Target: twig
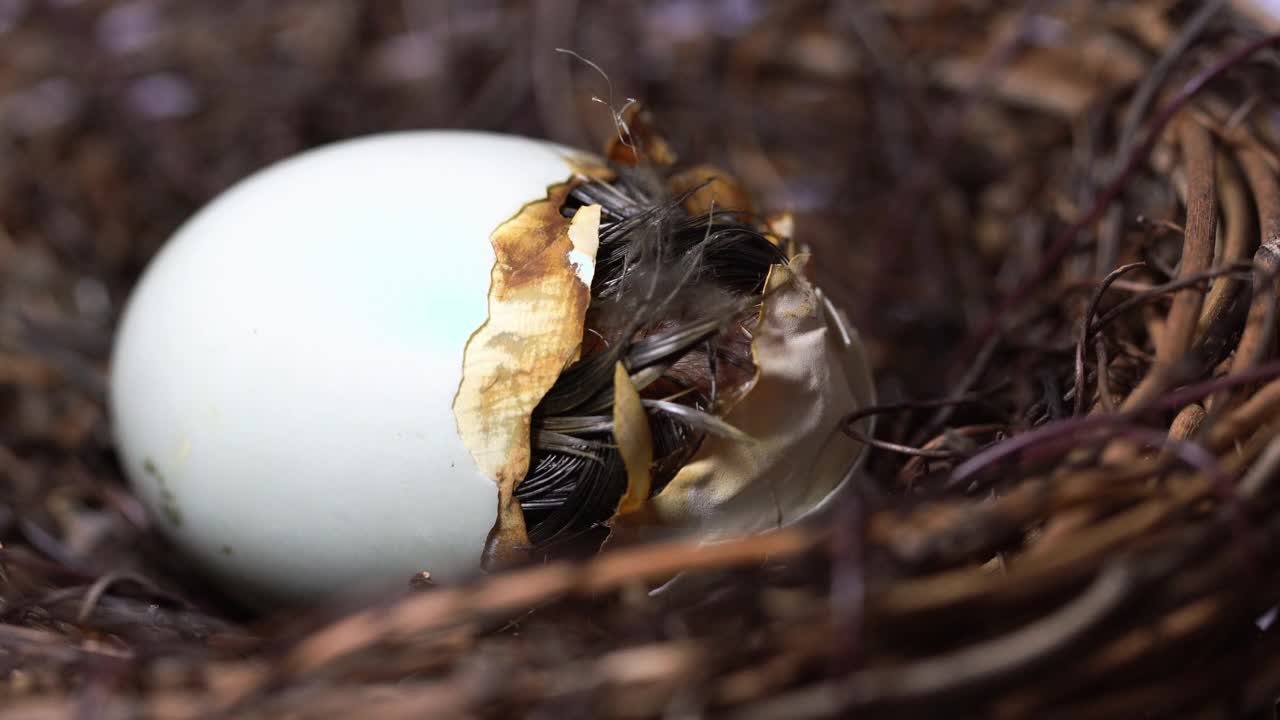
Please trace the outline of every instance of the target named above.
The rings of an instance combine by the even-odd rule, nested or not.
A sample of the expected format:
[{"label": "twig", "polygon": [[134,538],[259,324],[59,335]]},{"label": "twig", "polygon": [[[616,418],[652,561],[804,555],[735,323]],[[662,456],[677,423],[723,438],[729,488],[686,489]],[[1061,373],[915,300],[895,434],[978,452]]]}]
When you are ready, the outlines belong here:
[{"label": "twig", "polygon": [[967,689],[1013,674],[1029,665],[1069,651],[1075,644],[1114,613],[1130,595],[1137,585],[1135,574],[1125,562],[1114,562],[1107,565],[1085,592],[1058,610],[1012,633],[950,653],[918,661],[890,669],[864,671],[842,679],[791,692],[734,715],[741,720],[832,717],[846,714],[855,707],[891,702],[919,702]]},{"label": "twig", "polygon": [[[1091,298],[1082,320],[1079,338],[1076,345],[1075,362],[1075,399],[1073,411],[1073,415],[1081,415],[1084,409],[1085,381],[1085,347],[1089,338],[1092,321],[1102,297],[1110,286],[1123,275],[1137,268],[1145,267],[1145,263],[1135,262],[1117,268],[1109,273],[1098,286]],[[1104,368],[1099,366],[1099,376],[1104,372]]]},{"label": "twig", "polygon": [[962,348],[959,356],[967,357],[974,352],[974,348],[983,346],[996,331],[1004,317],[1037,290],[1067,254],[1085,228],[1096,223],[1107,209],[1119,196],[1129,178],[1154,147],[1157,140],[1168,124],[1183,107],[1208,84],[1262,49],[1280,44],[1280,34],[1275,34],[1249,43],[1230,53],[1192,77],[1153,119],[1142,141],[1130,154],[1118,174],[1105,188],[1087,212],[1074,222],[1051,244],[1034,270],[1003,298],[980,328]]},{"label": "twig", "polygon": [[[1177,126],[1178,137],[1183,151],[1187,176],[1187,219],[1178,279],[1183,280],[1205,273],[1212,264],[1217,224],[1217,198],[1215,168],[1216,163],[1212,136],[1198,122],[1184,118]],[[1160,341],[1156,343],[1157,355],[1153,367],[1121,405],[1122,409],[1139,407],[1164,390],[1173,381],[1173,367],[1189,350],[1194,338],[1204,300],[1204,292],[1191,286],[1174,295]]]}]

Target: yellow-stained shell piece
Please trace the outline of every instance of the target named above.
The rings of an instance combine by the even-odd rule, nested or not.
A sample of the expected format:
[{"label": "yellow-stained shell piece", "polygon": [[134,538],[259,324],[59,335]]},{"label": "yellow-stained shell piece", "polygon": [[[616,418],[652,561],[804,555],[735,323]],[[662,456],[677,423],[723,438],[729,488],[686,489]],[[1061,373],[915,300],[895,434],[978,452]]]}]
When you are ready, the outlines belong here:
[{"label": "yellow-stained shell piece", "polygon": [[653,461],[653,445],[649,419],[641,401],[641,397],[623,363],[616,362],[614,378],[613,433],[627,473],[627,488],[617,508],[617,516],[627,515],[643,507],[649,497],[651,486],[651,468]]},{"label": "yellow-stained shell piece", "polygon": [[531,457],[531,413],[567,365],[579,357],[598,243],[600,206],[582,206],[570,220],[559,213],[575,180],[551,186],[545,199],[529,203],[490,235],[496,258],[491,273],[487,319],[471,337],[464,350],[462,378],[453,405],[459,435],[482,472],[497,482],[499,503],[496,523],[487,543],[484,562],[492,568],[518,559],[528,540],[523,514],[513,491],[527,472]]}]

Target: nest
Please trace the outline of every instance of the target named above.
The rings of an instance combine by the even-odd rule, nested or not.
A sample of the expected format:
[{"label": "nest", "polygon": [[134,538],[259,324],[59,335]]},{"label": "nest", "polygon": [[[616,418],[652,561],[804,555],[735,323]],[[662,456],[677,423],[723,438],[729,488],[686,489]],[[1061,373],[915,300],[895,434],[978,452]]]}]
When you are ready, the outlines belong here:
[{"label": "nest", "polygon": [[[0,418],[0,696],[23,717],[479,717],[509,716],[810,718],[843,716],[1148,717],[1244,715],[1273,708],[1280,691],[1279,581],[1272,572],[1280,553],[1280,368],[1275,339],[1280,246],[1279,44],[1252,2],[955,3],[720,3],[503,5],[454,13],[452,26],[388,4],[325,2],[166,4],[146,2],[0,5]],[[828,522],[709,546],[676,539],[503,573],[466,587],[436,588],[426,579],[377,607],[329,609],[291,618],[245,618],[202,584],[154,534],[115,466],[103,418],[102,375],[116,310],[146,257],[197,206],[249,170],[309,145],[368,131],[442,125],[495,127],[592,147],[611,119],[589,100],[598,79],[551,49],[571,45],[662,116],[676,144],[733,170],[771,206],[796,209],[798,234],[823,256],[821,283],[854,315],[877,365],[882,400],[870,463]],[[648,583],[683,572],[680,590],[651,596]]]}]

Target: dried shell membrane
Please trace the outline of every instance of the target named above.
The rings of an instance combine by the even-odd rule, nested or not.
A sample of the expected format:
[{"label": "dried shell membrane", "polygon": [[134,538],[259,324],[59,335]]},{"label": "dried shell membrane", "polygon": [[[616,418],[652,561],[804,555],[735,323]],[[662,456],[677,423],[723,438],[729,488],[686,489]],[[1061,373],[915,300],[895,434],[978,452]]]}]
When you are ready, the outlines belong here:
[{"label": "dried shell membrane", "polygon": [[650,494],[652,477],[651,469],[654,459],[652,436],[647,415],[643,407],[640,395],[623,363],[616,362],[614,379],[613,433],[626,469],[627,488],[618,506],[617,515],[622,516],[633,512],[644,506]]},{"label": "dried shell membrane", "polygon": [[462,380],[452,405],[460,437],[482,471],[499,485],[498,518],[485,550],[485,563],[494,566],[516,558],[528,541],[523,515],[513,490],[527,473],[531,456],[531,413],[565,367],[579,357],[598,244],[600,206],[581,206],[570,220],[559,213],[576,180],[551,186],[545,199],[526,204],[515,216],[497,228],[490,237],[496,257],[491,273],[487,321],[471,336],[464,350]]},{"label": "dried shell membrane", "polygon": [[872,385],[861,344],[842,317],[801,274],[809,256],[801,255],[787,265],[774,265],[766,283],[765,298],[753,335],[752,352],[757,371],[752,388],[724,419],[755,438],[751,444],[710,436],[690,461],[651,502],[652,515],[667,525],[701,525],[709,539],[779,527],[794,522],[822,505],[861,458],[865,447],[844,435],[839,428],[841,418],[871,401]]}]

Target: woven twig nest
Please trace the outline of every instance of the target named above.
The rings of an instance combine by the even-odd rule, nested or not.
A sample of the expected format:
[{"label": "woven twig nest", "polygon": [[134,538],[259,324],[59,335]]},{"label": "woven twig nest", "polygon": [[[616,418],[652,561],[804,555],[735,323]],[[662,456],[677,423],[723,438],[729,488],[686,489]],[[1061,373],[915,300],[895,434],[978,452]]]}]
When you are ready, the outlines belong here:
[{"label": "woven twig nest", "polygon": [[[783,200],[797,175],[843,191],[836,210],[799,213],[796,235],[822,235],[831,295],[852,309],[879,367],[882,405],[860,412],[879,420],[869,464],[825,522],[709,545],[683,539],[609,550],[594,558],[511,571],[463,588],[425,587],[385,605],[286,623],[233,621],[203,601],[177,601],[146,573],[99,573],[75,562],[87,525],[60,521],[72,486],[133,512],[111,469],[58,482],[62,494],[39,491],[39,475],[92,444],[86,432],[44,445],[16,431],[8,439],[46,451],[0,451],[20,530],[1,556],[5,597],[0,653],[10,704],[29,717],[55,717],[72,710],[108,717],[505,717],[511,716],[804,718],[853,716],[1130,717],[1223,716],[1270,708],[1280,694],[1280,640],[1269,616],[1280,601],[1279,441],[1280,365],[1276,352],[1277,274],[1280,269],[1280,56],[1263,3],[1121,2],[1035,3],[1020,9],[993,2],[847,4],[836,10],[787,8],[753,24],[728,44],[726,94],[785,124],[724,122],[732,164],[746,185]],[[29,392],[55,393],[48,367],[36,361],[0,365]],[[837,127],[849,156],[807,147]],[[691,581],[654,596],[647,588],[675,573]],[[15,236],[32,221],[15,213],[6,220]]]}]

